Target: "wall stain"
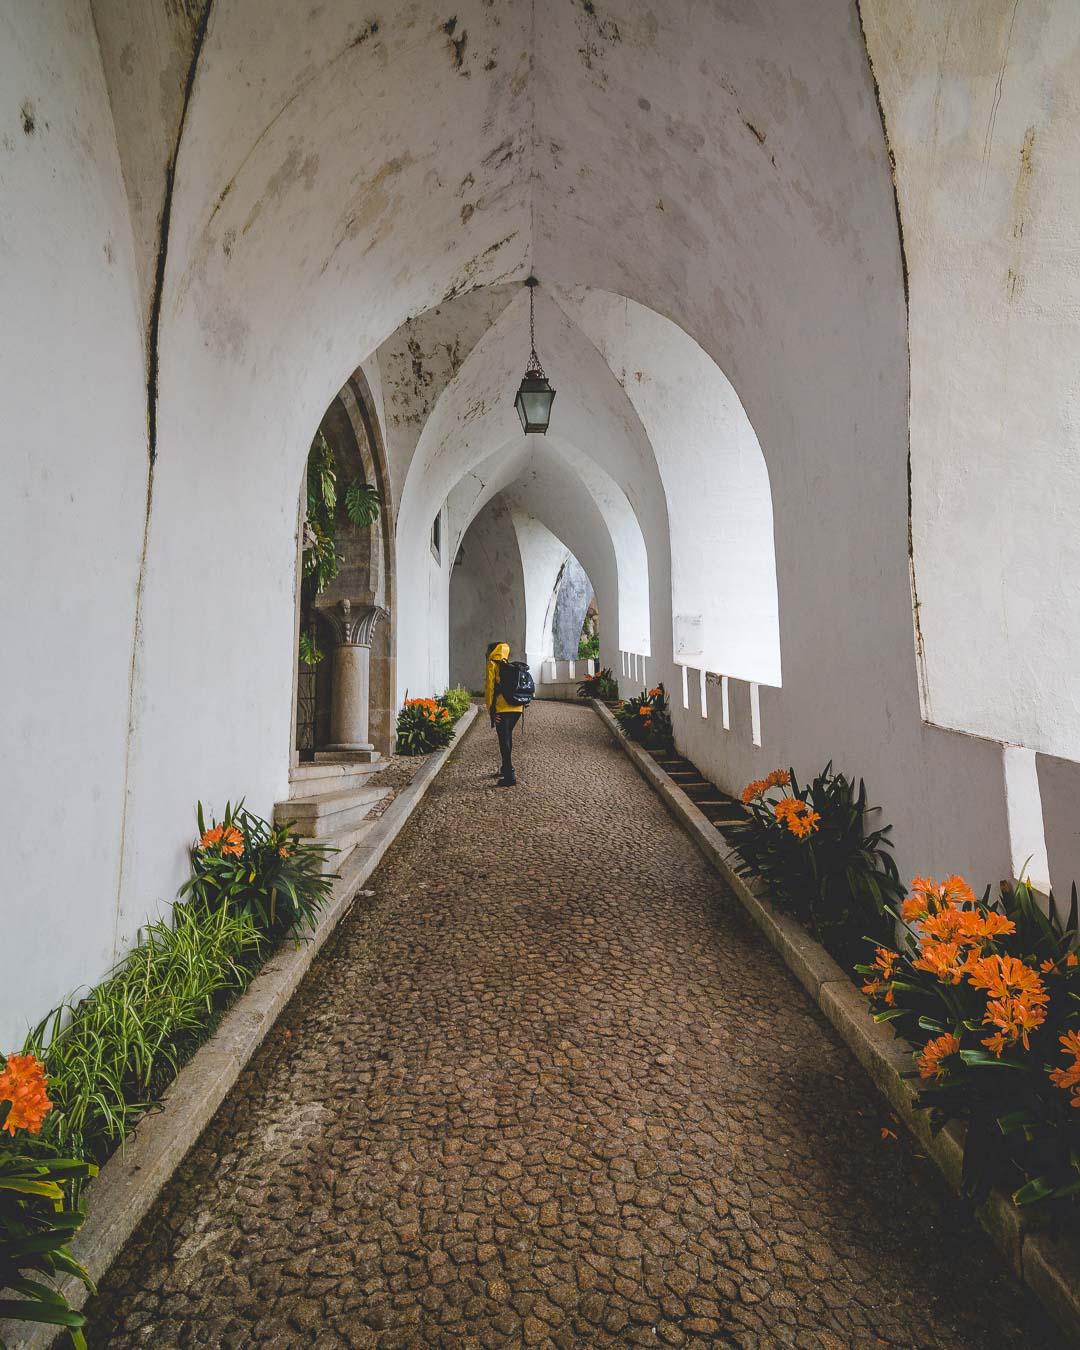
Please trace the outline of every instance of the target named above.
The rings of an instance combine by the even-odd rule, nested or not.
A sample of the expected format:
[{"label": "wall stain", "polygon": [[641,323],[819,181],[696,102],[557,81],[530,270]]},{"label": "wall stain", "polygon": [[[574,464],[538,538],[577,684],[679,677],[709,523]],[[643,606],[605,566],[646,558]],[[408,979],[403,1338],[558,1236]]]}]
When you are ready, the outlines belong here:
[{"label": "wall stain", "polygon": [[597,82],[602,89],[607,87],[607,76],[602,65],[605,49],[621,42],[622,36],[617,23],[612,19],[603,17],[594,0],[580,0],[581,16],[576,20],[583,44],[578,49],[578,54],[585,68],[596,76]]},{"label": "wall stain", "polygon": [[353,39],[350,44],[350,48],[360,47],[379,33],[379,21],[375,19],[368,21]]},{"label": "wall stain", "polygon": [[452,16],[442,26],[448,40],[448,46],[451,52],[451,60],[453,68],[467,77],[472,73],[463,69],[465,52],[468,40],[468,32],[463,28],[458,36],[456,32],[457,28],[457,16]]},{"label": "wall stain", "polygon": [[1006,280],[1006,295],[1009,303],[1016,301],[1024,292],[1025,280],[1020,269],[1023,252],[1023,241],[1029,213],[1029,197],[1035,172],[1034,149],[1036,138],[1036,129],[1033,124],[1027,128],[1019,154],[1019,162],[1012,203],[1012,237],[1014,241],[1014,253],[1013,264],[1008,268]]},{"label": "wall stain", "polygon": [[36,127],[36,118],[34,108],[32,102],[28,99],[22,103],[20,111],[22,129],[25,135],[29,137],[35,133]]},{"label": "wall stain", "polygon": [[311,85],[346,56],[380,32],[380,20],[372,19],[340,50],[316,71],[305,76],[285,100],[258,134],[238,165],[221,190],[204,228],[204,233],[210,228],[238,178],[262,142],[276,124]]}]

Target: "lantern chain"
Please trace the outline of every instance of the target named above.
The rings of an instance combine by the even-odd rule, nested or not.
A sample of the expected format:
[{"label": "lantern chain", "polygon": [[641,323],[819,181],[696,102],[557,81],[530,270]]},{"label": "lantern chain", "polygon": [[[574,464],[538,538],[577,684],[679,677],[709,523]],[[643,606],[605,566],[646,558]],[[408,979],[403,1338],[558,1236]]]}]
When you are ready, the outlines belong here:
[{"label": "lantern chain", "polygon": [[535,340],[534,292],[537,282],[531,278],[528,283],[529,289],[530,313],[530,356],[526,370],[526,377],[537,375],[546,379],[546,375],[540,362],[536,351]]}]

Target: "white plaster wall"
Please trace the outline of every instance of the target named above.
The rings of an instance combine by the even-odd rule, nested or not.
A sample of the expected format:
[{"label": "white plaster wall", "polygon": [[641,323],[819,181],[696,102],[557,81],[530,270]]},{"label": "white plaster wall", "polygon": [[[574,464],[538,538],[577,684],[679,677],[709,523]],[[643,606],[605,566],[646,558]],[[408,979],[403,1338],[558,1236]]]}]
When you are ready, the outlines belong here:
[{"label": "white plaster wall", "polygon": [[101,976],[111,962],[123,829],[129,681],[147,470],[145,387],[135,257],[107,93],[88,5],[9,6],[0,9],[0,400],[4,492],[0,493],[0,601],[7,653],[0,675],[0,701],[6,712],[0,737],[7,844],[4,916],[6,962],[0,994],[0,1051],[19,1047],[27,1026],[77,986]]},{"label": "white plaster wall", "polygon": [[1012,0],[863,0],[863,14],[894,153],[911,295],[911,483],[915,576],[924,653],[923,712],[936,723],[1075,759],[1080,758],[1080,612],[1073,600],[1080,566],[1080,248],[1080,164],[1076,92],[1080,68],[1080,5],[1064,0],[1017,4]]},{"label": "white plaster wall", "polygon": [[1080,885],[1080,763],[1055,757],[1036,755],[1036,768],[1050,881],[1064,917],[1068,912],[1073,883]]},{"label": "white plaster wall", "polygon": [[[754,431],[730,382],[700,347],[668,319],[629,300],[602,291],[579,289],[558,294],[559,302],[601,351],[640,417],[656,455],[671,521],[671,577],[676,661],[778,686],[781,670],[771,495],[766,464]],[[680,636],[680,618],[698,620]],[[648,653],[649,647],[633,644],[633,649]]]}]

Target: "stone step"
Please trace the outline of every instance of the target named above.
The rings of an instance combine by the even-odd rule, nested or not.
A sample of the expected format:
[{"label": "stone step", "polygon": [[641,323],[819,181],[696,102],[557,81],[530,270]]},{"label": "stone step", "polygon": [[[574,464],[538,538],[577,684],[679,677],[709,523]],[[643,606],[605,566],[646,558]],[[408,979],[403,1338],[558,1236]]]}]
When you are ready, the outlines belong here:
[{"label": "stone step", "polygon": [[315,764],[350,764],[357,765],[365,763],[374,763],[380,760],[382,753],[375,749],[366,750],[346,749],[327,749],[315,751]]},{"label": "stone step", "polygon": [[290,770],[289,795],[291,799],[303,798],[328,792],[362,788],[369,776],[380,771],[386,765],[376,762],[365,762],[357,763],[339,762],[321,763],[317,762],[298,765]]},{"label": "stone step", "polygon": [[391,794],[391,788],[363,787],[292,799],[275,804],[274,819],[279,824],[290,822],[297,835],[329,842],[331,836],[341,835],[356,828],[375,804]]},{"label": "stone step", "polygon": [[322,870],[324,874],[339,872],[342,866],[357,845],[370,833],[377,822],[363,821],[360,825],[336,834],[320,837],[316,842],[326,846],[336,851],[325,855]]}]

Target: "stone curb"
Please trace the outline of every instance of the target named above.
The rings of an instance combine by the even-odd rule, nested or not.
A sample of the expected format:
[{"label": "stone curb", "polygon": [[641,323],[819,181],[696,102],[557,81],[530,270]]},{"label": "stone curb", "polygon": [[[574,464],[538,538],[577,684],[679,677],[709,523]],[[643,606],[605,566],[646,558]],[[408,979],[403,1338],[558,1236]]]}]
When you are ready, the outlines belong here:
[{"label": "stone curb", "polygon": [[[107,1162],[87,1193],[89,1217],[71,1245],[74,1254],[97,1283],[105,1274],[213,1116],[304,977],[322,946],[352,906],[357,893],[402,829],[479,714],[474,703],[459,720],[452,743],[426,758],[411,783],[402,789],[345,861],[330,902],[311,935],[275,954],[225,1016],[213,1037],[196,1053],[165,1092],[161,1109],[146,1117],[117,1153]],[[46,1350],[62,1333],[58,1328],[0,1321],[0,1341],[14,1350]],[[70,1278],[59,1283],[73,1308],[82,1308],[88,1297],[82,1284]]]},{"label": "stone curb", "polygon": [[[767,892],[736,874],[729,862],[730,852],[716,827],[645,751],[624,736],[611,712],[599,700],[589,700],[605,726],[686,833],[740,901],[761,932],[827,1018],[891,1106],[955,1191],[959,1190],[963,1153],[963,1131],[955,1122],[933,1137],[926,1113],[914,1107],[915,1090],[906,1076],[914,1070],[912,1053],[886,1023],[873,1022],[865,999],[839,966],[802,927],[770,905]],[[1006,1193],[996,1189],[976,1211],[977,1218],[1011,1266],[1073,1342],[1080,1344],[1080,1235],[1037,1232]]]}]

